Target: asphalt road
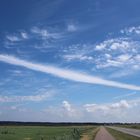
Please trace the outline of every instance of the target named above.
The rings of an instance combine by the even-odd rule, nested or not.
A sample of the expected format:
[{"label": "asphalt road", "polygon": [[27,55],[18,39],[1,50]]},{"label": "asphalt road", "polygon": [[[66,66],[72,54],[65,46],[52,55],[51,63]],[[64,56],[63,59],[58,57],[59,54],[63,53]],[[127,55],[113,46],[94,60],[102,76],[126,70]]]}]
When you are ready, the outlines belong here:
[{"label": "asphalt road", "polygon": [[135,136],[140,138],[140,130],[136,129],[127,128],[117,127],[108,126],[108,127],[121,132]]},{"label": "asphalt road", "polygon": [[97,134],[95,138],[95,140],[115,140],[113,136],[103,127],[100,127],[100,129]]}]

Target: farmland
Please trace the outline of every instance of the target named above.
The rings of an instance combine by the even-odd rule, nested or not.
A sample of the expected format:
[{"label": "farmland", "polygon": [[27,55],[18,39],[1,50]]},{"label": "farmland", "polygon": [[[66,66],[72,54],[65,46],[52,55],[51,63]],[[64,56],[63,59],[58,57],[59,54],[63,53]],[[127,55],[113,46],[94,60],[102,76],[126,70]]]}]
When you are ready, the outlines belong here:
[{"label": "farmland", "polygon": [[[5,124],[1,123],[0,128],[0,140],[91,140],[98,139],[97,135],[96,135],[99,131],[100,129],[101,134],[98,136],[102,136],[103,135],[105,140],[106,140],[106,137],[107,133],[103,131],[102,130],[101,132],[102,128],[106,128],[111,135],[117,140],[138,140],[139,138],[129,134],[123,133],[113,129],[110,128],[112,127],[104,127],[104,124],[66,124],[61,123],[57,124],[41,123],[9,123]],[[139,124],[134,125],[130,124],[125,125],[121,124],[122,125],[115,125],[113,126],[118,126],[130,128],[134,128],[138,127],[139,129]],[[102,127],[98,127],[101,126],[102,125]]]},{"label": "farmland", "polygon": [[81,138],[82,134],[90,131],[91,130],[95,129],[95,127],[91,126],[0,126],[0,140],[64,140],[77,140]]}]

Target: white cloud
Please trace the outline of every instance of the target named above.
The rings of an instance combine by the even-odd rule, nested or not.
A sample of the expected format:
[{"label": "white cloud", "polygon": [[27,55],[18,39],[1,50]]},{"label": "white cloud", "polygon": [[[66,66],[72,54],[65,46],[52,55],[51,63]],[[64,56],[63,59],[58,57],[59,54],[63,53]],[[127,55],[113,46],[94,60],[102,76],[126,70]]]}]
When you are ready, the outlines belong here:
[{"label": "white cloud", "polygon": [[109,59],[111,59],[112,55],[111,57],[111,54],[105,53],[105,57]]},{"label": "white cloud", "polygon": [[31,29],[31,33],[33,33],[39,36],[43,39],[47,41],[46,39],[51,39],[49,40],[55,39],[59,39],[63,37],[62,33],[53,32],[49,32],[48,30],[44,28],[42,29],[43,28],[34,27]]},{"label": "white cloud", "polygon": [[25,40],[26,39],[30,38],[29,37],[27,33],[28,32],[22,31],[20,33],[10,34],[9,36],[9,33],[6,37],[6,39],[5,44],[8,45],[14,45],[14,44]]},{"label": "white cloud", "polygon": [[[133,114],[137,114],[139,111],[140,102],[135,100],[121,100],[121,101],[113,103],[101,104],[86,104],[82,107],[84,107],[86,111],[85,114],[92,117],[93,118],[97,121],[103,122],[107,121],[105,122],[136,122],[140,120],[140,118],[136,116],[132,115]],[[89,117],[88,119],[90,119]]]},{"label": "white cloud", "polygon": [[127,50],[132,48],[132,46],[131,46],[134,42],[130,40],[127,38],[111,38],[113,39],[106,40],[99,44],[95,46],[95,50],[102,51],[103,49],[107,51],[108,49],[108,51],[113,50],[118,50],[122,52],[128,51]]},{"label": "white cloud", "polygon": [[119,110],[126,109],[132,106],[133,105],[129,103],[125,100],[120,100],[122,101],[110,104],[102,104],[104,105],[96,104],[85,104],[84,107],[87,111],[88,112],[98,112],[99,111],[107,113],[112,112],[114,110]]},{"label": "white cloud", "polygon": [[25,32],[21,32],[21,37],[24,39],[28,39],[29,38],[27,33]]},{"label": "white cloud", "polygon": [[49,35],[48,31],[45,29],[41,29],[37,27],[33,27],[31,30],[32,33],[34,33],[38,34],[43,37],[48,37]]},{"label": "white cloud", "polygon": [[75,32],[77,29],[77,27],[73,24],[68,24],[67,29],[69,32]]},{"label": "white cloud", "polygon": [[72,110],[71,106],[68,101],[63,101],[62,103],[64,108],[68,111],[72,112],[73,108]]},{"label": "white cloud", "polygon": [[130,34],[135,34],[140,35],[140,26],[134,27],[136,26],[131,26],[133,27],[126,28],[121,30],[120,32],[123,34],[132,35]]},{"label": "white cloud", "polygon": [[6,37],[9,41],[14,42],[21,41],[21,40],[18,36],[12,35],[7,35]]},{"label": "white cloud", "polygon": [[84,107],[88,113],[89,112],[102,111],[108,110],[109,108],[107,106],[94,104],[85,104]]},{"label": "white cloud", "polygon": [[[95,71],[98,71],[99,69],[104,70],[111,70],[110,73],[110,77],[113,78],[117,78],[129,75],[136,74],[140,68],[140,61],[139,57],[140,53],[140,41],[130,37],[125,36],[127,37],[121,37],[108,39],[98,44],[75,44],[64,48],[63,52],[64,54],[60,56],[67,61],[81,62],[92,64],[88,66],[90,66],[94,67]],[[119,74],[120,72],[120,76]]]},{"label": "white cloud", "polygon": [[[82,113],[77,106],[74,106],[67,101],[66,100],[62,102],[61,105],[54,106],[50,106],[43,110],[43,112],[49,114],[46,116],[52,116],[52,118],[54,118],[54,121],[58,120],[61,121],[59,120],[64,121],[70,121],[71,119],[74,120],[79,120],[82,115]],[[55,116],[55,119],[54,117]]]},{"label": "white cloud", "polygon": [[[81,62],[92,64],[88,66],[90,66],[94,67],[95,72],[99,70],[99,69],[102,70],[106,71],[110,70],[110,74],[109,77],[112,78],[120,78],[125,76],[137,74],[140,69],[140,61],[139,57],[140,53],[140,42],[137,38],[137,41],[133,36],[127,37],[128,36],[125,37],[112,38],[95,45],[93,44],[77,44],[69,46],[65,49],[64,47],[64,55],[61,55],[66,61],[79,62],[83,61]],[[92,67],[91,70],[93,69]]]},{"label": "white cloud", "polygon": [[64,55],[63,58],[68,61],[76,60],[85,61],[89,61],[93,60],[93,57],[92,56],[88,56],[80,54],[67,54],[69,55]]},{"label": "white cloud", "polygon": [[98,45],[96,45],[95,50],[103,50],[106,46],[104,43],[106,42],[102,43]]},{"label": "white cloud", "polygon": [[78,82],[80,82],[92,84],[97,84],[107,86],[119,88],[122,88],[132,90],[140,90],[140,86],[133,85],[127,84],[122,83],[109,80],[103,79],[99,77],[94,76],[77,72],[71,70],[67,70],[60,68],[52,66],[43,65],[30,62],[23,60],[20,59],[12,56],[6,55],[2,55],[1,53],[0,57],[0,61],[6,63],[19,66],[25,67],[29,69],[46,73],[62,78]]},{"label": "white cloud", "polygon": [[97,63],[96,68],[100,69],[103,68],[114,67],[118,67],[123,66],[123,63],[118,61],[118,60],[107,59],[105,62],[100,62],[102,63],[99,62]]},{"label": "white cloud", "polygon": [[116,103],[114,103],[111,105],[110,106],[111,109],[122,109],[129,108],[130,107],[129,103],[125,100],[121,100],[120,102]]},{"label": "white cloud", "polygon": [[111,50],[115,50],[120,49],[123,51],[127,51],[125,50],[129,48],[129,42],[128,42],[124,40],[120,39],[121,40],[112,40],[112,42],[110,43],[112,43],[110,47]]},{"label": "white cloud", "polygon": [[[140,69],[140,63],[139,59],[140,49],[140,42],[129,38],[116,38],[112,39],[106,40],[98,45],[95,46],[95,51],[98,51],[98,57],[96,58],[94,58],[97,70],[98,69],[114,67],[112,68],[117,68],[120,70],[118,70],[121,76],[125,76],[129,74],[131,74]],[[119,76],[115,71],[115,77]],[[129,68],[129,73],[128,71]],[[127,69],[127,73],[126,71]],[[111,75],[113,75],[112,73]]]},{"label": "white cloud", "polygon": [[63,46],[62,51],[64,53],[59,56],[64,59],[66,61],[75,61],[79,62],[77,61],[88,62],[93,63],[95,59],[93,55],[94,47],[93,45],[89,44],[72,44],[74,45],[70,45],[66,47],[64,47]]},{"label": "white cloud", "polygon": [[118,61],[121,62],[127,62],[132,56],[128,54],[123,54],[119,56],[118,57]]},{"label": "white cloud", "polygon": [[4,103],[7,102],[25,102],[28,101],[26,102],[30,101],[37,102],[41,101],[46,100],[53,95],[49,94],[51,93],[47,93],[43,94],[34,95],[26,96],[4,96],[0,95],[0,102]]},{"label": "white cloud", "polygon": [[117,121],[124,122],[128,122],[128,120],[132,122],[133,120],[138,121],[140,117],[136,118],[134,116],[130,115],[131,113],[129,112],[135,111],[132,113],[139,111],[137,110],[140,104],[140,101],[138,100],[129,100],[131,101],[124,100],[120,100],[119,102],[103,104],[88,104],[77,106],[71,104],[67,101],[63,101],[62,104],[62,109],[61,106],[54,107],[56,106],[51,106],[51,107],[44,110],[49,116],[53,116],[57,117],[53,120],[65,121],[69,120],[70,121],[88,121],[105,122]]},{"label": "white cloud", "polygon": [[64,107],[64,111],[62,108],[62,112],[64,116],[67,115],[65,116],[74,117],[79,117],[79,112],[75,107],[71,107],[73,106],[67,101],[63,101],[62,104],[63,109]]},{"label": "white cloud", "polygon": [[[44,108],[39,111],[37,109],[37,111],[27,108],[27,105],[25,109],[24,104],[20,105],[15,105],[4,107],[5,106],[0,106],[1,111],[1,115],[0,120],[7,120],[10,115],[10,120],[31,121],[45,121],[64,122],[87,122],[85,121],[92,122],[138,122],[140,121],[140,117],[137,115],[131,115],[134,114],[139,114],[140,100],[140,99],[136,99],[138,100],[122,100],[114,103],[110,103],[94,104],[76,105],[72,104],[65,100],[59,104],[55,105],[51,105]],[[27,115],[25,115],[25,111]]]},{"label": "white cloud", "polygon": [[132,63],[133,60],[131,59],[133,59],[131,55],[127,54],[122,54],[115,57],[111,57],[113,58],[110,57],[107,57],[107,59],[105,59],[105,61],[98,64],[97,65],[96,67],[99,68],[116,67],[123,67],[125,65],[133,64]]}]

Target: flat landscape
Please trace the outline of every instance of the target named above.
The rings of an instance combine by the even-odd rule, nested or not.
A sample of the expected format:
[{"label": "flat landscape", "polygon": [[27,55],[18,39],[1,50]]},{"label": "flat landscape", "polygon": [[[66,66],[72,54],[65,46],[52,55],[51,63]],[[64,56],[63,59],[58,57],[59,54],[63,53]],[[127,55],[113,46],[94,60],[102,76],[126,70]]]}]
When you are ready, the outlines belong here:
[{"label": "flat landscape", "polygon": [[0,140],[140,140],[140,47],[140,0],[0,0]]},{"label": "flat landscape", "polygon": [[[127,125],[127,128],[125,128],[126,125],[119,127],[116,124],[115,128],[114,126],[105,127],[107,126],[91,125],[76,125],[58,126],[60,125],[54,126],[39,126],[31,125],[33,126],[17,125],[3,125],[1,126],[0,127],[0,140],[139,140],[139,136],[135,135],[135,131],[137,135],[138,134],[140,133],[140,130],[131,128],[132,125]],[[139,127],[139,125],[135,125],[138,127]],[[135,126],[134,124],[133,127]]]},{"label": "flat landscape", "polygon": [[83,134],[87,132],[87,133],[91,130],[95,129],[95,127],[93,126],[0,126],[0,140],[77,140],[81,138]]}]

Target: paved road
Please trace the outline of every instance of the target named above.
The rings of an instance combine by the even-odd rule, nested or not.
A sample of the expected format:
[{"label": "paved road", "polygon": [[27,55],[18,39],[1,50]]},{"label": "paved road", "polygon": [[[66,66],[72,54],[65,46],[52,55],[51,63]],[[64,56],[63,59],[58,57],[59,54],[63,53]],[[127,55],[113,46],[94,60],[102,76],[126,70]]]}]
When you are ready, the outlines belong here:
[{"label": "paved road", "polygon": [[100,127],[100,129],[97,134],[95,138],[95,140],[115,140],[113,136],[103,127]]},{"label": "paved road", "polygon": [[140,130],[136,129],[127,128],[117,127],[112,127],[110,126],[108,127],[118,131],[128,134],[138,137],[140,137]]}]

